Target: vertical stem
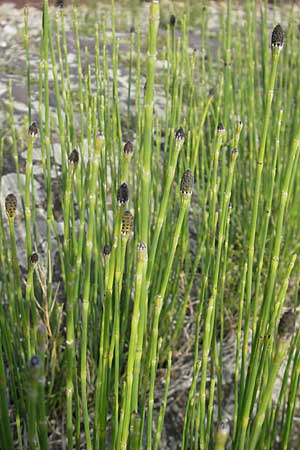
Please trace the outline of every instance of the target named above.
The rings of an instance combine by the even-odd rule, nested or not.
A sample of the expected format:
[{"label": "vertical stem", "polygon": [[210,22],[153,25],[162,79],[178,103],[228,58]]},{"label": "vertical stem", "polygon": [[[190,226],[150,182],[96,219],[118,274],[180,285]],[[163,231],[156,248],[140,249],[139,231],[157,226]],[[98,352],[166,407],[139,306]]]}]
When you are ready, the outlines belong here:
[{"label": "vertical stem", "polygon": [[126,374],[126,387],[125,392],[124,419],[122,425],[119,430],[119,445],[116,447],[121,450],[125,450],[126,448],[129,430],[129,425],[131,414],[133,374],[136,357],[136,353],[138,334],[139,314],[141,293],[141,289],[145,273],[145,269],[147,262],[147,247],[142,243],[138,244],[137,253],[137,265],[136,272],[135,293],[133,311],[131,326],[131,330],[128,355],[128,360]]},{"label": "vertical stem", "polygon": [[147,450],[152,450],[152,420],[153,416],[154,394],[155,383],[157,364],[157,350],[158,328],[159,318],[162,306],[162,297],[158,295],[155,300],[154,318],[152,331],[151,336],[150,349],[150,353],[149,357],[151,364],[150,386],[149,399],[148,417],[147,438]]},{"label": "vertical stem", "polygon": [[[10,426],[8,412],[9,411],[7,397],[7,385],[6,381],[5,370],[2,353],[2,337],[0,332],[0,416],[1,426],[3,430],[3,442],[0,441],[0,444],[8,450],[13,450],[14,446],[13,447],[13,442],[12,435],[10,430]],[[1,432],[0,436],[1,438]],[[0,430],[1,431],[1,427]]]},{"label": "vertical stem", "polygon": [[33,144],[35,140],[34,136],[28,133],[27,146],[27,156],[26,165],[25,188],[25,216],[26,238],[26,243],[27,259],[28,261],[32,253],[31,230],[31,208],[30,193],[30,189],[32,178],[32,156]]},{"label": "vertical stem", "polygon": [[[67,440],[68,450],[73,450],[73,427],[72,423],[73,413],[72,408],[73,388],[73,372],[75,364],[74,321],[74,274],[74,270],[71,270],[71,256],[70,233],[69,225],[70,217],[70,204],[74,170],[77,164],[77,162],[69,160],[66,188],[64,203],[64,255],[65,271],[66,293],[67,298],[66,311],[67,319],[66,317],[67,331],[66,340],[67,362],[67,378],[66,385],[67,407]],[[71,156],[77,151],[73,150]]]},{"label": "vertical stem", "polygon": [[40,445],[42,450],[48,450],[48,442],[47,423],[46,410],[45,387],[46,380],[45,375],[45,360],[46,338],[46,328],[42,325],[38,327],[36,339],[37,343],[37,354],[41,364],[40,375],[38,382],[38,403],[37,407],[38,413],[38,430]]},{"label": "vertical stem", "polygon": [[82,399],[83,417],[86,441],[86,446],[87,450],[92,450],[92,447],[89,424],[89,416],[87,400],[87,344],[88,322],[88,318],[90,294],[90,282],[91,266],[93,242],[94,224],[94,219],[96,203],[97,184],[100,156],[104,148],[104,139],[103,135],[96,135],[95,140],[94,154],[91,164],[91,171],[89,185],[89,213],[86,243],[85,254],[85,271],[82,306],[82,326],[81,349],[81,389]]},{"label": "vertical stem", "polygon": [[144,111],[145,123],[144,130],[143,153],[142,176],[142,192],[140,218],[141,216],[141,228],[140,232],[141,240],[147,244],[148,243],[149,221],[149,208],[151,208],[150,195],[151,169],[152,140],[153,126],[153,110],[154,106],[153,102],[154,94],[154,83],[156,54],[156,44],[159,19],[159,4],[158,0],[153,0],[150,6],[149,33],[149,41],[147,65],[147,84],[144,102]]},{"label": "vertical stem", "polygon": [[31,88],[30,67],[30,63],[29,46],[29,42],[28,21],[28,7],[24,7],[24,42],[26,57],[26,68],[27,90],[27,94],[28,116],[28,126],[30,125],[31,121]]}]

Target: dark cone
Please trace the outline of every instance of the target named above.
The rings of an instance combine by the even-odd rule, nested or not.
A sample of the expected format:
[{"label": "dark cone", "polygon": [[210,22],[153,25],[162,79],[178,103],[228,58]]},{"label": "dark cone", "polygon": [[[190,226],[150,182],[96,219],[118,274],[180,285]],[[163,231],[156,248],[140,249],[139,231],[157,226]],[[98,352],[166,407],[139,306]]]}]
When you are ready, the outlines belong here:
[{"label": "dark cone", "polygon": [[128,197],[129,193],[128,191],[128,187],[126,183],[123,183],[119,188],[117,192],[117,200],[119,205],[123,205],[127,203],[128,201]]},{"label": "dark cone", "polygon": [[127,141],[124,146],[123,151],[125,155],[132,155],[133,151],[133,144],[129,141]]},{"label": "dark cone", "polygon": [[280,24],[277,24],[274,29],[272,33],[271,42],[272,47],[281,48],[283,47],[284,39],[284,35],[283,30]]},{"label": "dark cone", "polygon": [[14,218],[16,213],[17,205],[17,200],[14,194],[8,194],[5,200],[5,205],[7,216],[10,218]]},{"label": "dark cone", "polygon": [[37,253],[33,253],[30,258],[30,260],[33,265],[37,263],[39,258]]},{"label": "dark cone", "polygon": [[33,136],[31,137],[36,137],[38,134],[38,129],[37,124],[36,122],[32,122],[32,123],[29,127],[28,131],[28,135]]},{"label": "dark cone", "polygon": [[140,251],[144,252],[146,249],[146,244],[144,242],[140,242],[139,244],[138,242],[137,249],[139,251]]},{"label": "dark cone", "polygon": [[60,8],[64,8],[64,0],[56,0],[56,7]]},{"label": "dark cone", "polygon": [[172,14],[170,17],[170,26],[173,27],[174,27],[176,23],[176,19],[175,15]]},{"label": "dark cone", "polygon": [[124,212],[122,219],[121,233],[125,236],[130,234],[132,232],[133,226],[133,216],[130,211],[128,211],[128,210]]},{"label": "dark cone", "polygon": [[225,133],[225,128],[222,123],[219,123],[217,129],[218,133],[222,134]]},{"label": "dark cone", "polygon": [[45,346],[46,336],[46,329],[44,325],[40,324],[37,329],[37,337],[38,345],[43,346]]},{"label": "dark cone", "polygon": [[190,169],[187,169],[184,173],[181,180],[180,186],[180,190],[181,194],[186,195],[190,195],[192,194],[193,184],[193,175]]},{"label": "dark cone", "polygon": [[180,127],[180,128],[176,130],[175,135],[175,140],[178,141],[184,141],[186,137],[185,133],[182,127]]},{"label": "dark cone", "polygon": [[41,325],[38,326],[37,330],[37,334],[38,336],[42,336],[43,340],[44,339],[46,335],[46,331],[45,326],[41,324]]},{"label": "dark cone", "polygon": [[38,356],[34,355],[35,356],[32,356],[29,362],[29,368],[34,369],[39,368],[40,366],[40,361]]},{"label": "dark cone", "polygon": [[100,130],[98,130],[96,134],[96,140],[103,140],[104,138],[104,133]]},{"label": "dark cone", "polygon": [[239,149],[236,148],[232,149],[231,154],[232,158],[236,158],[238,155],[238,150]]},{"label": "dark cone", "polygon": [[28,368],[29,366],[30,379],[32,383],[32,386],[36,386],[35,384],[38,380],[40,373],[41,365],[39,357],[37,355],[33,355],[29,361]]},{"label": "dark cone", "polygon": [[68,159],[70,165],[71,164],[77,165],[79,161],[79,154],[78,150],[74,149],[71,153]]},{"label": "dark cone", "polygon": [[293,311],[289,308],[282,316],[279,323],[278,329],[278,333],[281,338],[288,338],[293,334],[294,330],[295,323]]},{"label": "dark cone", "polygon": [[239,119],[236,123],[236,132],[239,133],[240,133],[243,127],[243,122],[240,120]]},{"label": "dark cone", "polygon": [[108,244],[106,244],[105,246],[104,244],[103,251],[104,256],[106,256],[110,255],[111,251],[111,246]]},{"label": "dark cone", "polygon": [[211,98],[215,97],[216,93],[216,89],[214,88],[210,88],[208,93]]}]

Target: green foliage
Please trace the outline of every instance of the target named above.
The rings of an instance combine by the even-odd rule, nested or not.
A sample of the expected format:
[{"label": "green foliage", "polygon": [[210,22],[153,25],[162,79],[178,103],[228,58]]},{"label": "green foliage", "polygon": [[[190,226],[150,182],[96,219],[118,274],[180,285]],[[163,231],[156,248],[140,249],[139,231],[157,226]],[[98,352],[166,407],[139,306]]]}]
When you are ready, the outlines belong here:
[{"label": "green foliage", "polygon": [[[174,365],[184,342],[190,350],[191,377],[178,449],[250,449],[299,448],[300,442],[295,416],[299,408],[300,336],[296,326],[300,265],[297,255],[299,247],[299,196],[300,108],[298,30],[292,12],[281,10],[284,32],[278,24],[272,33],[268,7],[249,0],[237,10],[246,14],[244,24],[229,0],[225,9],[214,15],[215,29],[208,28],[211,4],[201,1],[202,17],[195,18],[194,2],[179,6],[170,22],[166,5],[153,0],[149,6],[149,29],[146,43],[139,31],[129,33],[127,58],[120,54],[115,3],[111,3],[111,17],[98,22],[89,16],[89,35],[94,36],[94,50],[81,48],[82,28],[80,9],[51,9],[44,0],[38,86],[30,65],[30,18],[25,8],[24,46],[28,103],[25,184],[21,183],[18,149],[21,143],[14,121],[14,102],[10,83],[9,126],[18,184],[6,200],[7,212],[0,211],[0,448],[52,449],[54,429],[59,429],[68,450],[83,448],[88,450],[162,448],[161,438],[168,408],[168,393]],[[33,150],[41,150],[46,212],[46,253],[38,257]],[[55,211],[52,147],[58,140],[60,145],[61,173],[60,211]],[[72,22],[76,56],[76,87],[69,62],[66,18]],[[26,265],[17,259],[16,223],[22,223],[25,231]],[[224,381],[227,363],[233,370],[231,411],[225,408]],[[32,122],[31,100],[36,89],[39,96],[39,126]],[[119,68],[128,73],[125,99],[119,84]],[[200,51],[190,51],[194,30],[200,31]],[[63,238],[59,238],[56,212],[63,216]],[[228,359],[226,341],[232,335],[236,344]],[[0,167],[6,155],[5,141],[0,141]],[[157,388],[164,372],[164,390]],[[53,89],[55,107],[49,103]],[[164,19],[160,28],[160,12]]]}]

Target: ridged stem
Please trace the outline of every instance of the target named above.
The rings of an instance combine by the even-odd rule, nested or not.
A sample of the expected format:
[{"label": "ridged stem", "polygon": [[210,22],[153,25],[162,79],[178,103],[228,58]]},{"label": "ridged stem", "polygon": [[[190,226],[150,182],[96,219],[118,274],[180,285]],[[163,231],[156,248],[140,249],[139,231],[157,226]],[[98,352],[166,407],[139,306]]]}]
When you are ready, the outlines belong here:
[{"label": "ridged stem", "polygon": [[42,325],[38,327],[37,332],[36,340],[37,354],[39,358],[41,366],[39,379],[38,380],[38,402],[37,406],[38,416],[38,421],[37,419],[38,427],[39,441],[42,450],[48,450],[48,432],[46,410],[45,387],[46,382],[45,373],[45,362],[46,338],[46,328]]},{"label": "ridged stem", "polygon": [[140,314],[139,312],[140,306],[141,290],[143,279],[145,276],[145,270],[147,263],[147,249],[144,244],[139,244],[137,251],[137,264],[136,271],[135,290],[133,310],[131,325],[131,329],[129,345],[128,358],[126,373],[126,385],[124,395],[125,395],[124,414],[124,419],[122,425],[119,430],[118,447],[121,450],[126,450],[131,412],[132,396],[133,374],[134,367],[136,360],[136,354],[138,335],[138,327]]},{"label": "ridged stem", "polygon": [[66,293],[67,300],[66,305],[66,323],[67,327],[66,334],[67,370],[66,390],[67,406],[67,442],[68,450],[73,449],[73,419],[72,402],[74,386],[73,385],[73,370],[75,362],[74,310],[74,270],[71,270],[71,253],[69,221],[70,221],[70,207],[74,170],[75,167],[73,163],[69,163],[64,203],[64,257],[65,271]]},{"label": "ridged stem", "polygon": [[154,232],[154,235],[151,239],[151,245],[148,265],[147,272],[147,283],[149,284],[152,277],[154,263],[158,244],[159,239],[163,225],[166,219],[168,202],[169,200],[171,187],[174,180],[178,157],[184,143],[183,139],[175,140],[175,144],[172,155],[170,157],[170,162],[168,166],[166,178],[164,184],[163,194],[157,219]]},{"label": "ridged stem", "polygon": [[140,233],[141,241],[148,243],[149,221],[150,194],[151,174],[152,132],[153,134],[153,110],[154,106],[153,102],[154,94],[154,81],[155,73],[156,51],[157,34],[159,19],[159,3],[157,0],[153,0],[150,6],[149,31],[149,43],[147,63],[147,84],[144,102],[144,118],[145,120],[143,142],[143,161],[141,169],[142,182],[141,201],[141,228]]},{"label": "ridged stem", "polygon": [[14,448],[12,435],[10,429],[10,425],[8,412],[9,410],[8,406],[7,391],[7,385],[6,381],[5,368],[3,358],[2,337],[0,332],[0,436],[1,440],[0,441],[0,445],[4,448],[8,450],[13,450]]},{"label": "ridged stem", "polygon": [[158,333],[158,329],[159,319],[162,307],[162,303],[163,301],[162,297],[158,295],[155,299],[154,314],[153,324],[150,345],[150,352],[149,356],[150,366],[150,384],[149,399],[148,414],[147,437],[147,450],[152,450],[152,428],[154,400],[154,394],[156,374],[157,364],[157,349]]},{"label": "ridged stem", "polygon": [[32,158],[33,144],[35,140],[34,136],[28,135],[27,144],[27,154],[26,165],[25,188],[25,216],[26,238],[26,245],[27,259],[28,261],[32,253],[31,230],[31,209],[30,190],[32,178]]},{"label": "ridged stem", "polygon": [[28,19],[28,7],[24,7],[24,43],[26,58],[26,71],[27,91],[27,95],[28,115],[28,127],[31,123],[31,86],[30,65],[29,44]]},{"label": "ridged stem", "polygon": [[104,136],[96,136],[95,139],[93,158],[91,164],[91,171],[89,185],[89,212],[85,252],[85,273],[83,290],[82,311],[82,324],[81,347],[81,362],[80,366],[81,380],[81,389],[84,427],[85,431],[86,445],[86,450],[92,450],[92,445],[89,424],[89,416],[87,400],[87,346],[88,320],[90,293],[90,281],[93,241],[95,206],[96,208],[97,185],[98,174],[100,157],[101,153],[104,149]]}]

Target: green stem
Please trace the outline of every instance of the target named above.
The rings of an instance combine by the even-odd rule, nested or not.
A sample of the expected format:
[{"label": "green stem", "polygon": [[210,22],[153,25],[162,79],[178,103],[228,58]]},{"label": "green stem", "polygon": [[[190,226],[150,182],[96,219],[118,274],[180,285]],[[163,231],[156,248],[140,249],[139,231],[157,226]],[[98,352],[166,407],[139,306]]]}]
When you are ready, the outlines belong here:
[{"label": "green stem", "polygon": [[138,244],[137,253],[137,263],[136,274],[135,291],[133,311],[131,325],[131,330],[129,346],[127,367],[126,374],[125,402],[124,409],[124,419],[122,425],[120,428],[118,441],[119,443],[117,447],[121,450],[126,450],[126,448],[129,430],[129,424],[131,415],[133,372],[136,359],[136,353],[138,334],[139,314],[141,293],[141,289],[145,273],[145,269],[147,262],[147,249],[145,244]]},{"label": "green stem", "polygon": [[153,102],[154,94],[154,83],[156,54],[156,45],[159,20],[159,3],[157,0],[153,0],[150,6],[149,29],[149,43],[147,65],[147,84],[144,102],[144,115],[145,121],[143,147],[142,181],[141,216],[141,230],[140,234],[142,242],[148,243],[149,221],[150,189],[151,177],[151,164],[152,144],[153,122],[153,110],[154,106]]},{"label": "green stem", "polygon": [[91,164],[91,171],[89,185],[89,213],[85,252],[85,274],[83,291],[82,312],[82,324],[81,347],[81,391],[82,399],[83,417],[86,441],[86,446],[87,450],[92,450],[92,447],[89,424],[89,416],[87,400],[87,352],[88,318],[90,294],[90,282],[91,266],[93,242],[94,224],[94,219],[96,203],[97,184],[100,156],[104,148],[104,139],[103,135],[96,135],[95,140],[94,154]]}]

